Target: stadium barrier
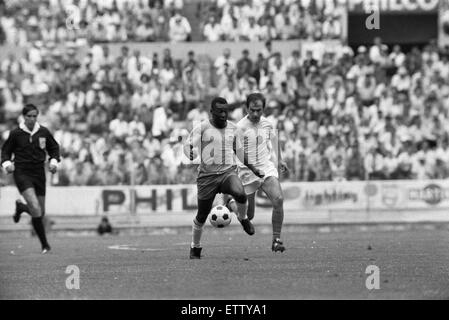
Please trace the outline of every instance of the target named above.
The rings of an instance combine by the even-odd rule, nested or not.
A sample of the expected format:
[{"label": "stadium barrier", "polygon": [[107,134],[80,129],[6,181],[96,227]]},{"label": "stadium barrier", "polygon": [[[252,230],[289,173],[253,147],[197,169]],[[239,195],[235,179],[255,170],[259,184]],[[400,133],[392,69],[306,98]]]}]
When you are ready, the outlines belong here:
[{"label": "stadium barrier", "polygon": [[[285,223],[336,223],[397,222],[436,222],[449,221],[449,180],[430,180],[426,181],[406,180],[387,181],[311,182],[283,182]],[[54,217],[91,217],[107,215],[113,217],[130,218],[143,223],[148,222],[162,226],[180,224],[189,224],[196,211],[196,185],[155,185],[153,186],[116,186],[82,187],[49,187],[47,191],[47,215]],[[19,195],[16,187],[2,187],[0,191],[0,217],[4,218],[11,215],[14,209],[14,204]],[[263,193],[259,193],[256,198],[256,216],[260,222],[271,223],[271,204]],[[216,205],[221,201],[217,196]]]},{"label": "stadium barrier", "polygon": [[[119,56],[122,46],[127,46],[130,50],[130,55],[135,50],[140,50],[144,56],[150,56],[154,53],[158,53],[161,58],[164,50],[169,48],[174,59],[186,59],[188,51],[192,50],[198,55],[207,54],[212,60],[223,54],[224,48],[230,48],[233,58],[240,59],[242,49],[247,49],[253,59],[257,57],[257,54],[263,50],[265,42],[262,41],[258,42],[183,42],[179,43],[159,42],[150,42],[145,43],[137,42],[115,43],[107,43],[111,56]],[[304,40],[289,40],[283,41],[277,40],[272,42],[274,51],[281,52],[284,58],[289,57],[293,50],[299,50],[304,57],[307,50],[312,50],[316,59],[320,60],[325,51],[340,53],[343,47],[341,41],[337,40],[314,41]],[[8,44],[0,47],[0,59],[6,59],[11,53],[18,57],[23,57],[24,53],[27,48]],[[86,45],[81,45],[77,51],[78,58],[84,57],[91,48]],[[60,44],[58,48],[60,52],[64,52],[68,49],[64,44]]]}]

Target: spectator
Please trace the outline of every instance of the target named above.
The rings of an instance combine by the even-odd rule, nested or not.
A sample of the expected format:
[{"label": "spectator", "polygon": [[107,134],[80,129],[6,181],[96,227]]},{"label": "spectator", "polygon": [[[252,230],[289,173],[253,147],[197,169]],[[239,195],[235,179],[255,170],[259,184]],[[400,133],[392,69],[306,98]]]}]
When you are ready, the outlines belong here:
[{"label": "spectator", "polygon": [[181,13],[176,13],[169,21],[169,37],[170,41],[175,42],[179,42],[190,41],[191,33],[191,28],[190,24],[187,19],[180,14]]},{"label": "spectator", "polygon": [[216,58],[214,65],[217,75],[221,75],[225,74],[225,70],[226,64],[229,69],[230,72],[234,72],[236,67],[236,63],[234,58],[231,57],[231,53],[230,49],[226,48],[223,52],[223,55],[220,56]]},{"label": "spectator", "polygon": [[101,221],[97,228],[97,231],[100,236],[107,233],[113,233],[113,229],[107,217],[102,217]]},{"label": "spectator", "polygon": [[256,22],[255,18],[253,17],[249,17],[247,25],[242,25],[241,28],[240,39],[244,40],[245,41],[253,41],[251,42],[260,41],[262,38],[262,32],[260,27]]},{"label": "spectator", "polygon": [[296,175],[295,179],[298,181],[314,181],[316,175],[314,171],[309,166],[306,154],[304,152],[300,152],[298,155],[298,162],[296,165]]},{"label": "spectator", "polygon": [[246,75],[250,76],[253,69],[253,63],[251,59],[249,57],[249,51],[245,48],[242,53],[242,57],[237,61],[237,75],[236,73],[237,79],[238,79],[242,78],[245,74]]},{"label": "spectator", "polygon": [[148,20],[144,22],[139,20],[135,35],[137,41],[155,41],[156,38],[156,34],[155,29],[153,26],[152,20]]},{"label": "spectator", "polygon": [[222,35],[223,33],[220,25],[216,20],[215,16],[211,15],[208,22],[204,27],[203,32],[203,34],[206,40],[210,42],[214,42],[218,41],[222,39]]}]

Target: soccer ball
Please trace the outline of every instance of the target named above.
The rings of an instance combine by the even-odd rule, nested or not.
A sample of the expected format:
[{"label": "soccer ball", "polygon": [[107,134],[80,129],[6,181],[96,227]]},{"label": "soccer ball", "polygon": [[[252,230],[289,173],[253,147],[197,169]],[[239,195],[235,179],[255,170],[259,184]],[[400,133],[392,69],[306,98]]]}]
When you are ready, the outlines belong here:
[{"label": "soccer ball", "polygon": [[231,221],[232,217],[230,212],[226,207],[222,205],[218,205],[213,208],[212,209],[209,216],[209,220],[212,226],[216,228],[223,228],[229,225]]}]

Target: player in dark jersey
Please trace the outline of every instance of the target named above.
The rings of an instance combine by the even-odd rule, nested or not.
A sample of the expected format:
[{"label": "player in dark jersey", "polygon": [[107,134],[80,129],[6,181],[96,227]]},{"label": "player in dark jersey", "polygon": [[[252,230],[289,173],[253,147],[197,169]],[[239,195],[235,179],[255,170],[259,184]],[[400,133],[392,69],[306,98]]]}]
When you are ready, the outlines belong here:
[{"label": "player in dark jersey", "polygon": [[[228,194],[232,196],[238,204],[246,204],[247,198],[242,183],[237,174],[237,167],[235,158],[236,154],[244,164],[258,177],[264,177],[263,171],[254,168],[244,157],[243,149],[239,144],[240,139],[235,135],[237,134],[236,125],[228,120],[228,107],[227,102],[224,98],[216,97],[211,104],[211,118],[195,125],[192,131],[189,135],[187,142],[184,146],[184,152],[192,161],[199,156],[200,164],[198,170],[197,187],[198,185],[198,212],[193,222],[192,237],[192,241],[190,249],[190,259],[200,259],[202,250],[200,242],[203,226],[212,207],[215,197],[219,193]],[[239,220],[243,227],[246,233],[250,235],[254,234],[254,228],[248,218],[243,215],[239,215]]]},{"label": "player in dark jersey", "polygon": [[13,129],[2,147],[1,158],[1,164],[7,173],[12,173],[17,187],[20,193],[25,200],[26,204],[16,200],[16,211],[13,217],[15,223],[19,223],[21,213],[26,212],[30,214],[33,227],[40,241],[42,248],[42,253],[47,253],[50,249],[46,236],[43,220],[45,213],[45,200],[46,188],[45,165],[47,154],[50,156],[49,167],[50,173],[56,173],[60,159],[59,152],[59,146],[48,129],[37,122],[39,112],[36,106],[32,104],[27,104],[23,109],[22,114],[24,118],[24,123],[20,124],[19,128]]}]

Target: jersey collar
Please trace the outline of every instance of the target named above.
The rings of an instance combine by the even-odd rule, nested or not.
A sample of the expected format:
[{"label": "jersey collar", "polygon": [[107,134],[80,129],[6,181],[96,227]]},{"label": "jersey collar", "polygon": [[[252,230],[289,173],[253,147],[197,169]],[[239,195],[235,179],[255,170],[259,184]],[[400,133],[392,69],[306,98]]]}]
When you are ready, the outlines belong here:
[{"label": "jersey collar", "polygon": [[26,127],[25,123],[22,122],[19,126],[19,128],[28,133],[32,136],[33,135],[38,131],[40,127],[39,123],[36,122],[32,131],[31,131]]}]

